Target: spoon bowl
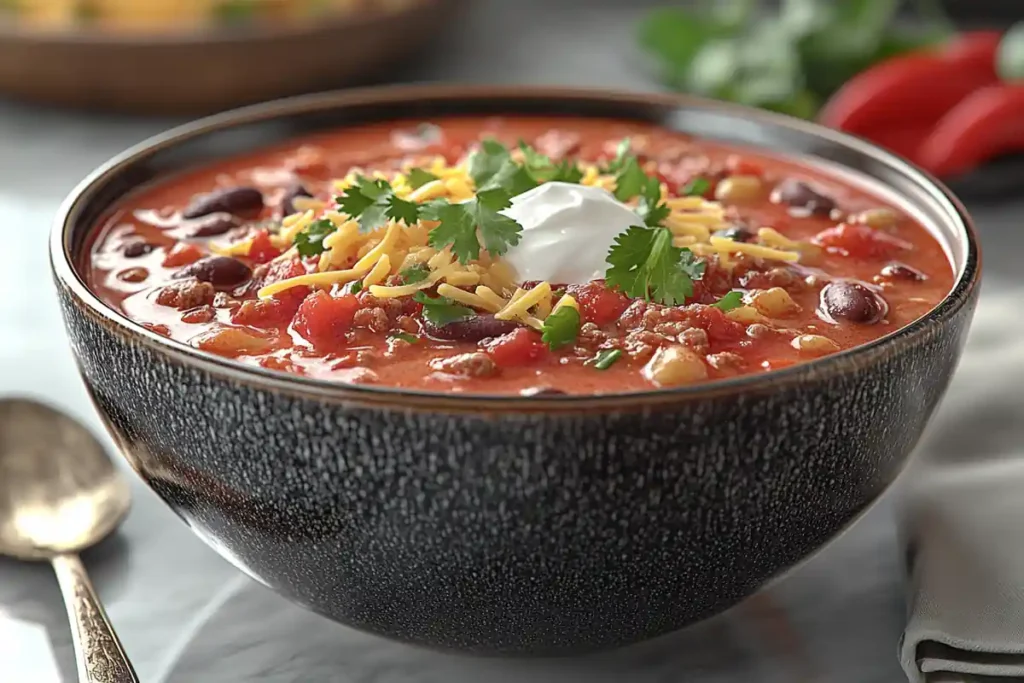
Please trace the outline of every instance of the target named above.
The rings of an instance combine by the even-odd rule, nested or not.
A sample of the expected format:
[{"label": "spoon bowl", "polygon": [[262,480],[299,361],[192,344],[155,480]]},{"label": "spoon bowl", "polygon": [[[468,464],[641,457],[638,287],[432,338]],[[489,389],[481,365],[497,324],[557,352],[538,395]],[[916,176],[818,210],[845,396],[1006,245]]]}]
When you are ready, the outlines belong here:
[{"label": "spoon bowl", "polygon": [[0,400],[0,553],[21,559],[50,561],[57,575],[71,621],[80,681],[84,683],[138,683],[135,675],[76,553],[102,540],[118,526],[130,507],[130,488],[92,433],[70,417],[42,404],[26,400]]},{"label": "spoon bowl", "polygon": [[73,419],[47,406],[27,400],[0,401],[0,553],[26,560],[48,560],[57,554],[78,552],[100,541],[112,532],[126,515],[130,505],[130,490],[127,482],[92,434]]}]

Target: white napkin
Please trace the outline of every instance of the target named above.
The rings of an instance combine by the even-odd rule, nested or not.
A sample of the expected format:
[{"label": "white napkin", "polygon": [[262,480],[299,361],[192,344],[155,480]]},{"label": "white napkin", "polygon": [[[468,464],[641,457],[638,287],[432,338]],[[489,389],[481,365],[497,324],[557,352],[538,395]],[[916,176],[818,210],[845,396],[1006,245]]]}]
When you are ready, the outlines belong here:
[{"label": "white napkin", "polygon": [[899,650],[902,664],[911,681],[923,680],[924,675],[943,672],[1024,679],[1024,319],[1019,308],[1024,292],[1017,288],[1001,296],[984,296],[961,368],[921,450],[922,456],[904,477],[906,496],[901,531],[907,546],[908,594],[908,624]]}]

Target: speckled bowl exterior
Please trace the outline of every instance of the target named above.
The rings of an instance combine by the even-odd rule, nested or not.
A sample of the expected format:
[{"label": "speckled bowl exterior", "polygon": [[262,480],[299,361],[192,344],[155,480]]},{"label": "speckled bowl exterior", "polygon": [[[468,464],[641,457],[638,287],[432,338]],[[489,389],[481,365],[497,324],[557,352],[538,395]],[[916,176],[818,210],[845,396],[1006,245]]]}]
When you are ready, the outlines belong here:
[{"label": "speckled bowl exterior", "polygon": [[[86,386],[125,456],[144,479],[202,538],[238,567],[276,591],[336,621],[399,640],[476,654],[564,655],[615,647],[663,634],[722,611],[824,545],[869,506],[899,473],[945,389],[959,357],[976,300],[979,264],[976,240],[960,204],[930,178],[865,143],[799,121],[698,100],[592,92],[426,87],[322,95],[255,107],[200,122],[135,148],[94,174],[69,199],[53,233],[52,258],[64,319]],[[84,287],[81,269],[93,221],[127,189],[201,162],[319,128],[390,118],[454,113],[604,116],[645,120],[704,136],[767,147],[888,185],[945,243],[959,275],[953,292],[925,318],[873,344],[777,372],[689,388],[617,396],[536,398],[436,395],[368,386],[350,387],[246,368],[150,333],[104,305]]]}]

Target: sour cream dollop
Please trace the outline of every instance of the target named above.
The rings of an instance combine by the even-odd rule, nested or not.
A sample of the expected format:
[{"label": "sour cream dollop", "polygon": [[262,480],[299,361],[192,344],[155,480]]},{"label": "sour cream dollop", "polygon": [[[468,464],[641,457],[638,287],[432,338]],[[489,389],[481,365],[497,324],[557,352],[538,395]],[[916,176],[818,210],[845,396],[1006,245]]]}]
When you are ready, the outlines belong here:
[{"label": "sour cream dollop", "polygon": [[515,269],[520,280],[527,281],[535,280],[561,284],[580,284],[603,278],[607,266],[605,259],[616,237],[631,226],[640,224],[640,220],[633,210],[615,199],[612,194],[601,188],[561,182],[548,182],[513,198],[511,206],[500,212],[522,225],[523,229],[520,243],[504,254],[504,260]]}]

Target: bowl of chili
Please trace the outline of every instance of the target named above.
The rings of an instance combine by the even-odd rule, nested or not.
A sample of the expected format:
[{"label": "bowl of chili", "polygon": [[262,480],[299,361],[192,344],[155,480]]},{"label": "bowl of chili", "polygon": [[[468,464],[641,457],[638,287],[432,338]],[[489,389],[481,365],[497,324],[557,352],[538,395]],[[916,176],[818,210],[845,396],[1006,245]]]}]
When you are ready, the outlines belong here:
[{"label": "bowl of chili", "polygon": [[688,97],[549,89],[427,86],[322,94],[259,105],[191,123],[128,151],[91,175],[67,200],[52,232],[51,257],[64,319],[82,377],[107,427],[133,468],[198,534],[243,571],[299,604],[345,624],[403,641],[465,653],[526,656],[577,654],[621,646],[672,631],[724,610],[819,549],[860,515],[898,475],[948,384],[963,346],[979,289],[980,255],[969,216],[943,185],[883,150],[833,130],[774,114]]}]

